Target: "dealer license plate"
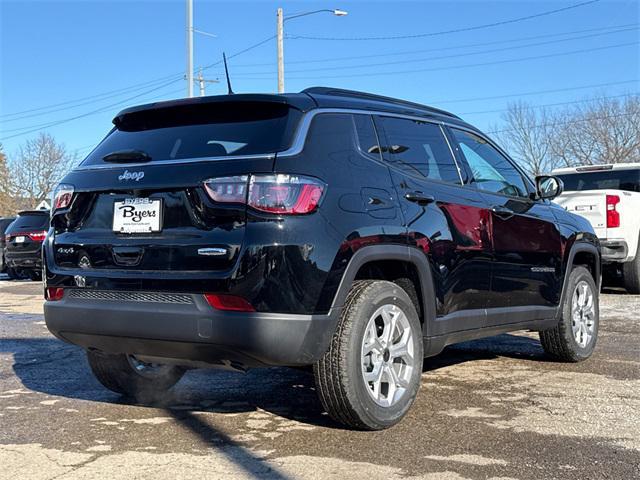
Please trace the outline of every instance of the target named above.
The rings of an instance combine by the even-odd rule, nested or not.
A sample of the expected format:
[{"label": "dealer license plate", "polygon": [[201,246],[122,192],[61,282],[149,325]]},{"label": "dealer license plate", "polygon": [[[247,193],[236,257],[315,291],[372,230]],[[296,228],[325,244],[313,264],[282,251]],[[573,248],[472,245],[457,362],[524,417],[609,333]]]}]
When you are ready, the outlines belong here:
[{"label": "dealer license plate", "polygon": [[157,199],[139,198],[128,198],[121,201],[114,202],[113,226],[113,232],[130,234],[137,233],[146,233],[159,232],[161,229],[161,221],[162,209],[161,200]]}]

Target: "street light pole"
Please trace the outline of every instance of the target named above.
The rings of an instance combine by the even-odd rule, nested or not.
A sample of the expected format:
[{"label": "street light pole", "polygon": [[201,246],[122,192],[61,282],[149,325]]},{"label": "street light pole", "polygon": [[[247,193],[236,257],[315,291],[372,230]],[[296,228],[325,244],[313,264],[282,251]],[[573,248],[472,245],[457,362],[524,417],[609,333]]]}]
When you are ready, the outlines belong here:
[{"label": "street light pole", "polygon": [[277,62],[278,66],[277,70],[278,78],[278,93],[284,93],[284,62],[283,41],[284,31],[283,33],[284,22],[283,9],[278,7],[277,12]]},{"label": "street light pole", "polygon": [[283,8],[277,8],[277,72],[278,76],[277,80],[278,88],[278,93],[284,93],[284,47],[283,43],[284,37],[284,21],[304,16],[325,12],[331,13],[336,16],[346,16],[349,12],[338,9],[323,9],[296,14],[289,16],[285,18],[283,12]]}]

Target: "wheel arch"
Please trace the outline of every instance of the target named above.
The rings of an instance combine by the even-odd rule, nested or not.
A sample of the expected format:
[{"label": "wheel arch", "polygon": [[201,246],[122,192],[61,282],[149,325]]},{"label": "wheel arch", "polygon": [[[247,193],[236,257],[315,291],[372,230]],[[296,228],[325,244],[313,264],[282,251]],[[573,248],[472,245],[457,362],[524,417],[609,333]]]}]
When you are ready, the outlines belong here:
[{"label": "wheel arch", "polygon": [[561,315],[562,309],[567,291],[569,275],[574,266],[579,265],[586,267],[591,273],[599,290],[601,283],[601,260],[600,251],[598,247],[592,243],[582,242],[577,241],[573,244],[567,257],[566,268],[562,286],[562,291],[557,315]]},{"label": "wheel arch", "polygon": [[430,327],[435,319],[436,314],[435,301],[435,292],[432,273],[427,257],[417,248],[399,245],[373,245],[360,248],[351,258],[342,277],[332,304],[332,310],[337,309],[343,306],[351,286],[361,272],[369,266],[386,262],[401,262],[413,266],[419,282],[419,288],[416,288],[417,297],[420,301],[418,314],[422,314],[423,335],[427,335]]}]

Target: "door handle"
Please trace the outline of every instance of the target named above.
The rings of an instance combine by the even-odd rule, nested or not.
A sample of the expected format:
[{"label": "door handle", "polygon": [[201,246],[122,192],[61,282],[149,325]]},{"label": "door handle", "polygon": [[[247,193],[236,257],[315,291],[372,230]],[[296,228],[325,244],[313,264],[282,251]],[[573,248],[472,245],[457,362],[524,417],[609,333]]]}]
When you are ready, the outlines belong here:
[{"label": "door handle", "polygon": [[513,216],[514,212],[510,209],[506,207],[500,205],[496,205],[491,208],[491,211],[497,216],[503,219],[507,219]]},{"label": "door handle", "polygon": [[429,204],[435,202],[435,197],[431,195],[420,192],[410,192],[405,195],[405,199],[412,202],[416,203],[419,205],[424,206]]}]

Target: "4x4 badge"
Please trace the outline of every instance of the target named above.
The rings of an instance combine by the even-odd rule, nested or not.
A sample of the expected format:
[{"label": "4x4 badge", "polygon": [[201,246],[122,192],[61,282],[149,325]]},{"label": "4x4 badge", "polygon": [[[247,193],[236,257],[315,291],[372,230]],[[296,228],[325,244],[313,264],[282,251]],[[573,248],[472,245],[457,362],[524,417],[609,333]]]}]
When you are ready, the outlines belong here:
[{"label": "4x4 badge", "polygon": [[134,172],[130,172],[126,169],[118,178],[119,181],[131,180],[135,180],[136,182],[140,180],[144,177],[145,173],[142,171]]}]

